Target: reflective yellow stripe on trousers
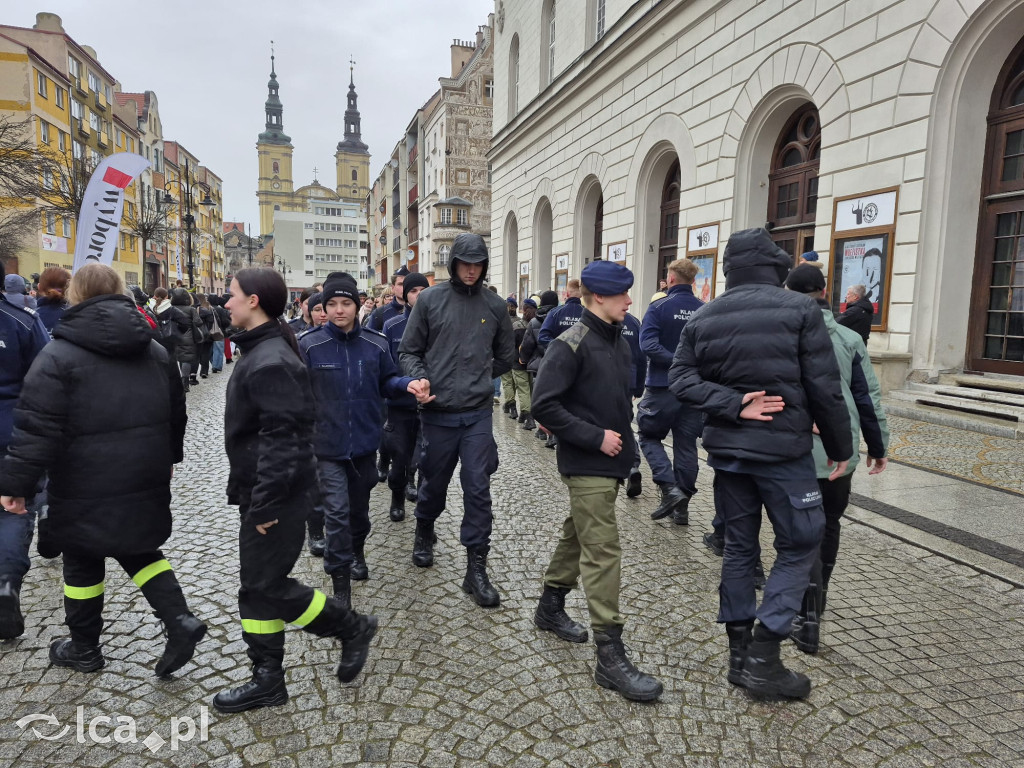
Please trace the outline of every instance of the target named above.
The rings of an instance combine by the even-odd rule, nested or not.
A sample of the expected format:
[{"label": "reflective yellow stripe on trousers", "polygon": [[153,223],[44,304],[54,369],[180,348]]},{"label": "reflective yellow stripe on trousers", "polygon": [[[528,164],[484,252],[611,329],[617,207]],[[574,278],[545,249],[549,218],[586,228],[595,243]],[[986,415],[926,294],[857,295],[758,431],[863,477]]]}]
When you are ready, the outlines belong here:
[{"label": "reflective yellow stripe on trousers", "polygon": [[137,586],[141,588],[150,580],[161,573],[173,570],[167,559],[161,559],[150,564],[139,571],[132,577]]},{"label": "reflective yellow stripe on trousers", "polygon": [[86,587],[77,587],[64,584],[64,595],[70,599],[83,600],[94,598],[103,595],[105,587],[105,582],[100,582],[99,584]]},{"label": "reflective yellow stripe on trousers", "polygon": [[283,632],[285,625],[283,621],[278,619],[269,620],[241,619],[243,632],[253,634],[271,634]]}]

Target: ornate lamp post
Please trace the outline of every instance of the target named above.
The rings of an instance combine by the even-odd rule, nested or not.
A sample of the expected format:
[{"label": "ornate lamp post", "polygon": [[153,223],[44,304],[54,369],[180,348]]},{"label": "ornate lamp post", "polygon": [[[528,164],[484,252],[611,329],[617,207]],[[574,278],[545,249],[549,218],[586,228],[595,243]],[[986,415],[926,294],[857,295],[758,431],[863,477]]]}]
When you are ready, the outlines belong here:
[{"label": "ornate lamp post", "polygon": [[[162,203],[169,206],[175,202],[169,193],[170,187],[177,186],[184,203],[185,213],[182,219],[186,226],[187,260],[187,267],[190,290],[194,289],[194,263],[192,233],[195,223],[195,218],[193,214],[193,196],[197,183],[195,176],[191,173],[189,161],[186,156],[184,174],[177,179],[164,185],[165,191]],[[210,207],[216,204],[207,193],[198,204],[203,206]]]}]

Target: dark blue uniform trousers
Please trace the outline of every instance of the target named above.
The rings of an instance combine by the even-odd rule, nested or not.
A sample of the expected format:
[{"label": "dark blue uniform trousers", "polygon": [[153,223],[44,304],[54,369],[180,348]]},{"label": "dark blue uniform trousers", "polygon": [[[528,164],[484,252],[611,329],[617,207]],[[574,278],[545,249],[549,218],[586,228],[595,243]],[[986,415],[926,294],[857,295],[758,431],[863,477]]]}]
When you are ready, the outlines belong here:
[{"label": "dark blue uniform trousers", "polygon": [[[714,483],[715,505],[725,522],[725,546],[720,587],[720,609],[718,621],[724,623],[752,621],[755,617],[771,632],[787,636],[808,586],[812,567],[817,559],[825,525],[822,497],[815,477],[784,479],[716,470]],[[766,510],[775,534],[776,559],[766,583],[760,608],[756,606],[754,572],[760,553],[759,538],[762,504]]]},{"label": "dark blue uniform trousers", "polygon": [[[696,441],[703,429],[703,417],[700,411],[684,405],[666,388],[648,388],[638,406],[637,417],[640,445],[651,469],[653,480],[659,484],[675,484],[689,496],[696,494],[696,481],[698,473],[698,459]],[[663,441],[671,430],[673,437],[673,462],[669,460]]]},{"label": "dark blue uniform trousers", "polygon": [[498,469],[498,453],[492,430],[492,414],[489,406],[486,413],[474,412],[463,414],[432,414],[422,419],[422,450],[420,460],[421,481],[415,515],[419,519],[435,521],[446,507],[448,487],[457,463],[461,461],[460,479],[463,492],[464,511],[460,535],[461,544],[466,547],[479,547],[489,545],[492,523],[492,501],[490,491],[490,477]]},{"label": "dark blue uniform trousers", "polygon": [[420,427],[418,411],[414,409],[391,406],[388,409],[388,417],[383,429],[382,445],[391,457],[391,463],[388,475],[388,488],[393,491],[403,490],[406,486],[409,472],[416,470],[418,463],[416,447],[419,441]]},{"label": "dark blue uniform trousers", "polygon": [[354,558],[353,541],[365,541],[370,532],[369,505],[371,492],[377,481],[377,474],[373,452],[343,461],[317,459],[317,465],[325,515],[324,522],[326,541],[324,568],[329,575],[350,568]]}]

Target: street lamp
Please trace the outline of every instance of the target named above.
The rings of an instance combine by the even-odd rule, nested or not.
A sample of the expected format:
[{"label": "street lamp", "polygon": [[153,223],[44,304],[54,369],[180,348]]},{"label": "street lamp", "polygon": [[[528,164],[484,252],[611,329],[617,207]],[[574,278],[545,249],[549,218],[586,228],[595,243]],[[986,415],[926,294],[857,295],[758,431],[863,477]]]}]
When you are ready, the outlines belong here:
[{"label": "street lamp", "polygon": [[[251,236],[251,227],[247,222],[247,232],[248,244],[247,248],[248,252],[248,266],[251,268],[253,264],[253,244],[254,240]],[[261,248],[262,246],[262,238],[258,236],[254,239]]]},{"label": "street lamp", "polygon": [[[290,280],[290,276],[292,271],[282,255],[278,258],[277,265],[277,269],[285,280],[286,287],[288,287]],[[292,293],[289,287],[289,295]]]},{"label": "street lamp", "polygon": [[[170,205],[175,202],[168,190],[173,186],[178,186],[181,195],[185,202],[185,214],[182,219],[186,225],[187,247],[187,266],[190,290],[194,288],[194,262],[192,240],[192,233],[195,222],[195,218],[193,214],[193,191],[197,185],[194,175],[190,176],[190,165],[187,157],[185,158],[185,173],[175,181],[168,182],[164,186],[165,192],[161,203]],[[198,204],[207,207],[216,205],[207,192]]]}]

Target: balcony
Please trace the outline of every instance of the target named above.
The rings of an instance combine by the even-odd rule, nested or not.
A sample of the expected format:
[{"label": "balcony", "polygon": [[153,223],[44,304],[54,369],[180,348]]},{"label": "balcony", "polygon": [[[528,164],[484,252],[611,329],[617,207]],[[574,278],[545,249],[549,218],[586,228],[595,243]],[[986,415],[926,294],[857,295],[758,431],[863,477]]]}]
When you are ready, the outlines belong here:
[{"label": "balcony", "polygon": [[75,88],[77,92],[84,96],[88,96],[88,90],[80,75],[79,77],[74,78]]},{"label": "balcony", "polygon": [[408,238],[409,243],[416,243],[419,239],[419,230],[418,225],[412,225],[409,227]]},{"label": "balcony", "polygon": [[96,108],[102,111],[107,111],[108,107],[108,103],[106,97],[104,93],[98,91],[95,95],[95,99],[94,101]]},{"label": "balcony", "polygon": [[90,128],[88,124],[84,122],[83,118],[73,118],[76,125],[78,131],[81,136],[88,138],[90,134]]},{"label": "balcony", "polygon": [[419,195],[418,194],[418,184],[413,185],[409,192],[409,206],[412,207],[417,203]]},{"label": "balcony", "polygon": [[111,138],[99,130],[97,133],[97,142],[100,147],[105,148],[109,145],[110,139]]},{"label": "balcony", "polygon": [[409,158],[408,163],[410,167],[415,165],[417,161],[418,157],[418,144],[409,151]]}]

